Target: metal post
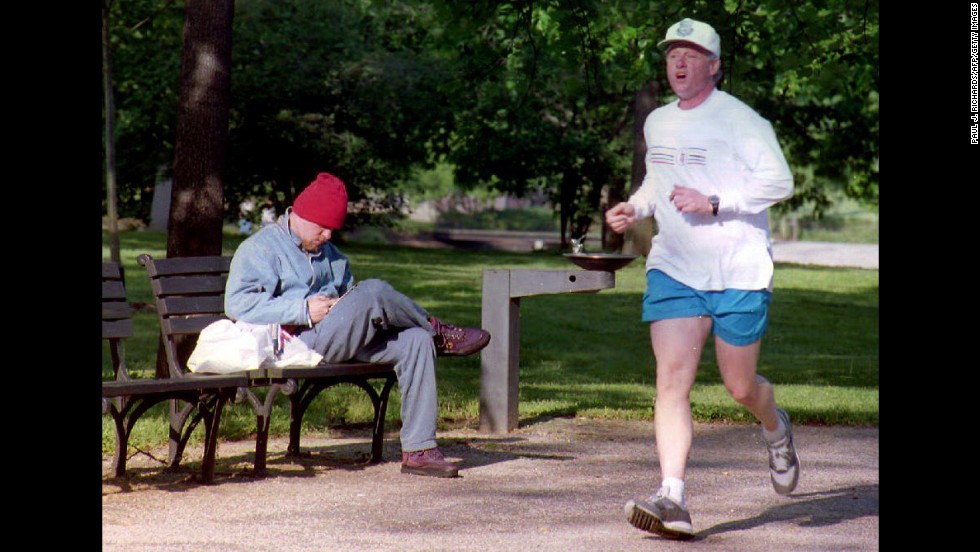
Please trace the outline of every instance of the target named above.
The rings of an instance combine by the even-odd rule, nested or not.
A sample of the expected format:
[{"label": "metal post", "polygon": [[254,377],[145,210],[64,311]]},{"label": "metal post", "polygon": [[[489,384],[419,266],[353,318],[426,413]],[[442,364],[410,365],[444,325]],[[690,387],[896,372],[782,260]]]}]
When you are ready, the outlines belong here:
[{"label": "metal post", "polygon": [[480,432],[505,433],[517,428],[518,420],[519,346],[520,332],[520,299],[510,297],[510,270],[484,270],[482,294],[482,327],[492,335],[491,342],[481,353]]},{"label": "metal post", "polygon": [[492,339],[481,352],[480,431],[501,434],[517,429],[518,423],[520,320],[520,298],[528,296],[565,293],[591,293],[615,287],[615,276],[613,272],[575,270],[565,271],[513,269],[488,269],[483,272],[481,327],[490,332]]}]

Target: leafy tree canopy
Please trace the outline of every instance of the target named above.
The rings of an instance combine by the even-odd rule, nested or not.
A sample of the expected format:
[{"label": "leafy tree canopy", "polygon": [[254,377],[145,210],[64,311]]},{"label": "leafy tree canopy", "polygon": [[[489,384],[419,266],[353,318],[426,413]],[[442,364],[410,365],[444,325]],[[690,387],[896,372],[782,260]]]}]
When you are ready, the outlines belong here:
[{"label": "leafy tree canopy", "polygon": [[[797,178],[797,196],[783,208],[825,209],[828,189],[837,186],[869,206],[878,205],[878,2],[873,0],[821,0],[803,4],[786,0],[553,0],[545,1],[361,0],[288,2],[271,0],[237,0],[234,23],[231,127],[226,200],[232,207],[248,195],[270,196],[282,206],[320,170],[331,170],[349,182],[352,198],[383,212],[400,204],[398,186],[416,168],[451,162],[459,186],[485,185],[519,195],[542,189],[560,205],[568,234],[581,234],[596,214],[603,185],[627,189],[633,137],[631,100],[644,83],[659,80],[665,101],[670,100],[662,53],[656,46],[669,25],[686,16],[712,23],[722,37],[723,88],[755,108],[773,124]],[[113,39],[119,134],[118,162],[122,213],[144,216],[149,207],[145,199],[159,168],[171,165],[183,4],[158,0],[132,0],[114,3]]]}]

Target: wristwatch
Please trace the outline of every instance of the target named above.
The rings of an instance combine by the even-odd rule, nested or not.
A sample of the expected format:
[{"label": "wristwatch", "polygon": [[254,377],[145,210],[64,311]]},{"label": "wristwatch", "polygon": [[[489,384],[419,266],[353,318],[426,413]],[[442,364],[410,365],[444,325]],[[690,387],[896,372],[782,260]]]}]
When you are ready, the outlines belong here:
[{"label": "wristwatch", "polygon": [[707,198],[710,203],[712,208],[712,212],[713,216],[717,216],[718,214],[720,199],[718,195],[712,195]]}]

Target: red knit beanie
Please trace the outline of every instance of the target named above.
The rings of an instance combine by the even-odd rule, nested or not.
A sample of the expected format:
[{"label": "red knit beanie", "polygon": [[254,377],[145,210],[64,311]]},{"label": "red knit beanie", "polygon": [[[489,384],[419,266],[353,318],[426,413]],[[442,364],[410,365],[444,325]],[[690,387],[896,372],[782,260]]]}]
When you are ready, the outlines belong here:
[{"label": "red knit beanie", "polygon": [[326,228],[335,229],[341,228],[347,213],[347,195],[344,183],[337,177],[328,173],[319,173],[316,179],[297,196],[293,204],[293,211],[302,218]]}]

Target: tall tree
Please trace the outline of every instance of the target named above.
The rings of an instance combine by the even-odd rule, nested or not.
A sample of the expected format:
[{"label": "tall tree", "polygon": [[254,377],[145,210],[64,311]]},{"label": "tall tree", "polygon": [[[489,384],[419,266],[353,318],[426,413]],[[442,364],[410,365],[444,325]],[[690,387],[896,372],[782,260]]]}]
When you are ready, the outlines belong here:
[{"label": "tall tree", "polygon": [[[223,184],[228,135],[232,33],[234,0],[188,0],[186,6],[173,167],[173,180],[168,228],[167,257],[221,255],[224,215]],[[158,377],[167,377],[166,357],[161,340],[158,350],[156,370]],[[193,350],[194,340],[177,340],[178,353],[186,360]],[[170,409],[177,408],[175,400]]]},{"label": "tall tree", "polygon": [[224,212],[223,187],[228,134],[232,41],[232,24],[234,12],[234,0],[188,0],[186,5],[173,170],[173,183],[168,231],[167,257],[216,255],[221,253]]},{"label": "tall tree", "polygon": [[[168,178],[172,169],[174,136],[184,14],[184,3],[176,0],[127,0],[123,2],[107,1],[109,8],[109,45],[111,57],[113,124],[113,152],[117,210],[119,217],[133,217],[146,221],[150,221],[151,205],[150,197],[162,168]],[[109,206],[107,200],[102,211],[106,214]]]},{"label": "tall tree", "polygon": [[115,162],[115,108],[113,98],[113,84],[111,68],[111,54],[110,31],[109,25],[111,1],[103,0],[102,11],[102,36],[103,70],[104,109],[105,125],[105,158],[106,200],[109,223],[109,234],[110,256],[111,260],[117,263],[121,262],[119,237],[118,232],[118,219]]}]

